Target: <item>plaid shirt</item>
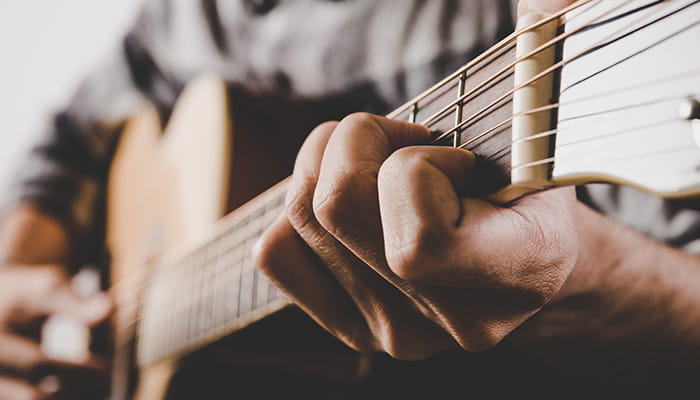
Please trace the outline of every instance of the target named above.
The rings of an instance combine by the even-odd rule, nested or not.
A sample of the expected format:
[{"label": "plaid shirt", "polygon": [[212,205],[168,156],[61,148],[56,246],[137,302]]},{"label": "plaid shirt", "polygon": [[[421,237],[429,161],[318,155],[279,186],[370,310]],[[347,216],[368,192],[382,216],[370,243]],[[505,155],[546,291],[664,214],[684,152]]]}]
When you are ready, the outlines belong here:
[{"label": "plaid shirt", "polygon": [[[281,93],[304,99],[321,100],[329,96],[342,99],[340,112],[347,113],[360,110],[383,113],[411,98],[479,53],[512,30],[515,0],[202,0],[154,0],[148,2],[117,52],[99,69],[86,79],[67,107],[56,115],[42,142],[34,148],[20,172],[6,205],[29,202],[61,220],[79,242],[101,236],[93,234],[101,218],[103,188],[121,122],[148,100],[167,112],[186,83],[203,72],[215,72],[229,83],[259,92]],[[700,213],[622,188],[592,186],[579,189],[579,196],[598,209],[662,241],[700,253]],[[643,221],[635,217],[640,206],[651,216]]]}]

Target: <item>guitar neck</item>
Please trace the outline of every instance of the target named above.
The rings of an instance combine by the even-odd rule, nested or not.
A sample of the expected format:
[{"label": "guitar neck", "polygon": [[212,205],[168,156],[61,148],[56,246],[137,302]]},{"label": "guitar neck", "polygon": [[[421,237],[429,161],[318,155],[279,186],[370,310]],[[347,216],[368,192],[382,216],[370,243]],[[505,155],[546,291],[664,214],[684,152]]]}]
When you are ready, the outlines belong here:
[{"label": "guitar neck", "polygon": [[265,229],[282,211],[287,183],[286,179],[219,221],[209,239],[200,245],[162,258],[154,270],[145,292],[139,328],[138,364],[146,365],[157,360],[188,352],[219,339],[285,307],[290,303],[259,271],[252,263],[252,248]]}]

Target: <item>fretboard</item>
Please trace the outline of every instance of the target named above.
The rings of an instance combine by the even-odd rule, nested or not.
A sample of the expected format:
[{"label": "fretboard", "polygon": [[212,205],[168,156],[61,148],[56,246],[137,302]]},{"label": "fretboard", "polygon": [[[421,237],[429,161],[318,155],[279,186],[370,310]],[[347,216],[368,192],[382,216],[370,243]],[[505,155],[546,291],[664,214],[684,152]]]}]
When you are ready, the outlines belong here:
[{"label": "fretboard", "polygon": [[253,246],[266,228],[282,211],[286,185],[284,180],[220,221],[209,240],[183,255],[177,254],[164,257],[155,268],[145,293],[139,328],[138,355],[139,364],[148,364],[163,358],[187,352],[217,340],[285,307],[289,302],[259,271],[253,264],[251,255]]}]

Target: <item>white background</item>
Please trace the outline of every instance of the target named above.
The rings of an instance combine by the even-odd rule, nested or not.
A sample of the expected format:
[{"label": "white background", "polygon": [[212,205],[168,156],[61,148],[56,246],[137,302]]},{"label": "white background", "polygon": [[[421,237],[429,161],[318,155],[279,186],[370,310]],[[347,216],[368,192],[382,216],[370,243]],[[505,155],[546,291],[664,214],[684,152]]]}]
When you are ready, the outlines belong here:
[{"label": "white background", "polygon": [[3,196],[19,161],[37,139],[37,135],[52,113],[65,104],[83,76],[119,43],[120,38],[132,23],[142,0],[0,0],[0,196]]}]

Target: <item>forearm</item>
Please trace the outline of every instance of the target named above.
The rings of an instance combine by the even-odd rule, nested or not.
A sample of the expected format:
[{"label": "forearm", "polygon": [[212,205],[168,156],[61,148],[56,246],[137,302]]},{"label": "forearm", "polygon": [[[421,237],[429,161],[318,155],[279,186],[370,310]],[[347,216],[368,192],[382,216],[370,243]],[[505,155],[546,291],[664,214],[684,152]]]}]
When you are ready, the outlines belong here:
[{"label": "forearm", "polygon": [[39,211],[30,205],[23,204],[15,207],[4,214],[0,220],[0,265],[17,264],[64,264],[70,259],[70,243],[68,234],[58,220]]},{"label": "forearm", "polygon": [[576,218],[579,235],[580,254],[576,266],[558,296],[516,333],[515,340],[552,361],[575,368],[578,372],[607,373],[609,369],[646,369],[662,360],[673,360],[675,365],[700,359],[700,335],[697,328],[700,324],[700,258],[654,241],[597,213],[581,204]]}]

